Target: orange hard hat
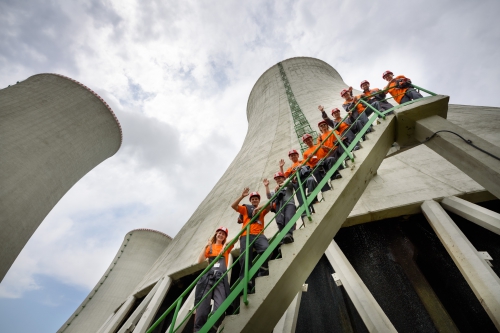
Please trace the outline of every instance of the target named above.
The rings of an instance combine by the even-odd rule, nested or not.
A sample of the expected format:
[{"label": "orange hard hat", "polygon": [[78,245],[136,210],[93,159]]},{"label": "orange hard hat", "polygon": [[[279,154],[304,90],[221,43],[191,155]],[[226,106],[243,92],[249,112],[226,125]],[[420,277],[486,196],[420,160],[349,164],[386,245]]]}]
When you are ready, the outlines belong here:
[{"label": "orange hard hat", "polygon": [[255,196],[259,198],[259,199],[261,198],[259,193],[257,192],[254,192],[250,193],[249,199],[250,199]]},{"label": "orange hard hat", "polygon": [[339,112],[341,111],[337,108],[334,108],[334,110],[333,108],[331,112],[332,116],[335,112]]},{"label": "orange hard hat", "polygon": [[360,84],[361,89],[363,85],[364,84],[370,84],[367,80],[363,80]]},{"label": "orange hard hat", "polygon": [[221,226],[216,230],[216,234],[218,231],[222,231],[226,233],[226,238],[228,234],[228,228]]},{"label": "orange hard hat", "polygon": [[328,123],[324,120],[320,120],[322,121],[318,122],[318,127],[322,124],[328,125]]},{"label": "orange hard hat", "polygon": [[281,172],[276,172],[273,177],[275,179],[279,177],[285,177],[285,175]]},{"label": "orange hard hat", "polygon": [[288,152],[288,156],[292,155],[293,154],[298,154],[297,150],[293,149]]},{"label": "orange hard hat", "polygon": [[309,139],[307,138],[312,138],[312,135],[311,135],[307,133],[302,136],[302,141],[305,142],[305,140]]},{"label": "orange hard hat", "polygon": [[388,70],[384,72],[382,76],[383,80],[384,79],[386,75],[390,74],[393,75],[393,74],[394,73],[389,70]]}]

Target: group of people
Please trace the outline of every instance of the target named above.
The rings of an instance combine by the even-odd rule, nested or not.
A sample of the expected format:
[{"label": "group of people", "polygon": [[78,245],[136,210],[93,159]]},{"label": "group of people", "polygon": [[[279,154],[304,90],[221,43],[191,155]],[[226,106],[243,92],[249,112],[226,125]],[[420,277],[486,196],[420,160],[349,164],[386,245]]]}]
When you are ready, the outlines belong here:
[{"label": "group of people", "polygon": [[[329,170],[336,164],[342,169],[342,164],[337,163],[344,152],[344,147],[349,147],[356,135],[363,129],[374,109],[385,112],[394,106],[386,101],[386,91],[400,104],[424,97],[411,86],[411,80],[402,75],[394,77],[392,71],[385,71],[382,76],[389,84],[382,90],[375,88],[370,90],[370,83],[365,79],[360,84],[363,94],[354,97],[352,86],[339,92],[345,101],[342,106],[349,116],[344,119],[340,115],[340,111],[337,107],[331,111],[332,119],[326,114],[323,106],[317,106],[323,117],[318,124],[320,134],[315,145],[311,134],[304,134],[301,139],[308,147],[303,153],[303,157],[301,161],[298,151],[293,149],[287,153],[292,165],[285,171],[285,159],[279,160],[279,172],[274,173],[275,189],[270,191],[268,178],[263,180],[267,198],[273,200],[268,204],[260,205],[261,197],[258,192],[250,192],[250,188],[244,188],[240,196],[230,206],[239,214],[238,221],[245,229],[250,222],[249,235],[246,230],[240,235],[240,254],[245,252],[247,245],[247,236],[249,240],[249,270],[255,254],[262,254],[270,245],[263,232],[265,224],[264,218],[271,210],[277,214],[275,220],[280,233],[296,213],[295,196],[300,207],[326,175]],[[229,282],[226,276],[203,301],[197,309],[194,329],[196,333],[206,323],[213,299],[213,312],[216,311],[229,294]],[[229,253],[234,246],[230,246],[207,273],[198,281],[195,293],[195,304],[199,303],[203,297],[223,275],[227,269]],[[207,259],[211,262],[223,251],[228,235],[228,228],[219,227],[201,252],[198,259],[200,263]],[[295,223],[284,237],[281,243],[286,244],[294,242],[293,232],[296,228]],[[241,255],[239,260],[240,268],[239,278],[242,282],[245,274],[245,256]],[[257,276],[268,275],[268,265],[267,260],[259,269]],[[313,205],[319,201],[316,196],[307,209],[314,213]],[[335,171],[330,179],[341,178],[340,172]],[[320,191],[331,190],[327,181]],[[250,204],[240,204],[243,199],[248,196]],[[253,290],[254,278],[249,283],[249,290]],[[211,331],[216,332],[220,319]],[[291,181],[285,182],[288,177]],[[297,179],[300,179],[301,187]]]}]

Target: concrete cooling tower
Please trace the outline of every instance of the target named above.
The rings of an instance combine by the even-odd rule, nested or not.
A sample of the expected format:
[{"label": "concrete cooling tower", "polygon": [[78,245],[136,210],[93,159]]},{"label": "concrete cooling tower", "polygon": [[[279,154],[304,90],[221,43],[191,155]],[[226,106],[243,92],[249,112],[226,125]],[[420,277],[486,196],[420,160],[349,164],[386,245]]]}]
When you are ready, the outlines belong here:
[{"label": "concrete cooling tower", "polygon": [[122,138],[121,127],[112,110],[97,94],[85,86],[69,78],[53,74],[39,74],[31,77],[15,85],[0,90],[0,263],[0,279],[2,279],[20,252],[39,225],[59,200],[76,182],[97,165],[114,154],[120,147]]},{"label": "concrete cooling tower", "polygon": [[[354,158],[341,173],[342,179],[332,181],[333,190],[323,193],[324,200],[315,206],[316,214],[294,233],[295,243],[281,245],[282,258],[269,262],[269,276],[257,278],[255,294],[249,296],[248,306],[241,302],[238,315],[227,315],[221,326],[225,332],[380,332],[495,331],[500,328],[500,269],[488,265],[487,257],[500,258],[500,220],[497,190],[500,185],[500,164],[492,157],[461,141],[449,132],[461,134],[494,155],[500,156],[500,113],[498,108],[448,105],[448,96],[436,95],[396,107],[396,114],[374,121],[374,131],[366,136]],[[85,321],[69,320],[59,331],[89,332],[88,327],[101,327],[97,332],[145,333],[208,264],[197,264],[198,257],[208,238],[219,225],[228,226],[230,239],[242,228],[236,223],[237,215],[230,206],[240,195],[244,186],[264,194],[263,178],[271,178],[279,169],[278,161],[283,158],[290,165],[287,154],[290,149],[302,149],[300,138],[304,131],[315,135],[321,116],[317,105],[325,105],[327,110],[342,106],[341,90],[348,87],[336,70],[321,60],[302,57],[286,60],[271,67],[258,79],[249,96],[247,109],[248,131],[241,150],[218,182],[162,254],[150,254],[155,263],[134,271],[134,286],[120,293],[114,304],[102,305],[110,310],[104,315],[79,308],[71,318],[83,312]],[[193,292],[178,307],[180,317],[185,316],[193,306]],[[152,332],[165,332],[173,320],[170,313]],[[192,332],[192,318],[177,331]],[[272,224],[265,233],[269,239],[278,229]],[[444,129],[448,132],[429,140],[433,133]],[[240,253],[237,245],[229,261],[235,260]],[[124,283],[125,273],[116,283]],[[372,85],[382,88],[384,81]],[[230,280],[234,282],[240,267]],[[105,281],[108,289],[112,283]]]},{"label": "concrete cooling tower", "polygon": [[138,229],[128,232],[115,257],[103,276],[75,312],[60,329],[58,333],[83,332],[95,332],[105,324],[110,315],[127,308],[129,304],[132,309],[141,298],[127,298],[138,282],[142,279],[144,272],[149,270],[153,264],[168,246],[172,239],[167,235],[157,231],[146,229]]}]

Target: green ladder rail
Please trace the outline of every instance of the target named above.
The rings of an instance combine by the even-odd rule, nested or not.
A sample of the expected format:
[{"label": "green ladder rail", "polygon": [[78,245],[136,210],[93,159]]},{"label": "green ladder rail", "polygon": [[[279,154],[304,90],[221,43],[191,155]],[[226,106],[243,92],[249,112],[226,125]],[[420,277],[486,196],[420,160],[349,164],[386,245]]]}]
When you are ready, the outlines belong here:
[{"label": "green ladder rail", "polygon": [[308,121],[296,100],[293,92],[284,69],[282,64],[280,61],[278,64],[281,78],[284,85],[287,98],[291,112],[294,123],[294,128],[301,148],[301,152],[303,152],[308,148],[306,144],[302,142],[302,137],[304,134],[308,134],[312,135],[314,141],[318,138],[318,133],[312,129]]},{"label": "green ladder rail", "polygon": [[[221,277],[184,318],[177,326],[177,315],[184,299],[195,288],[197,283],[230,247],[238,241],[244,231],[249,235],[251,222],[258,218],[260,214],[255,214],[247,225],[229,242],[221,253],[214,259],[170,306],[146,332],[152,333],[159,324],[174,310],[174,314],[169,332],[176,332],[188,320],[203,301],[215,288],[224,278],[240,259],[245,255],[245,271],[243,284],[239,279],[231,287],[231,292],[218,309],[210,316],[200,332],[204,333],[209,331],[224,315],[231,304],[242,294],[242,303],[248,305],[248,283],[257,273],[262,265],[270,259],[274,251],[279,247],[282,240],[304,213],[310,218],[309,206],[325,185],[342,164],[345,159],[354,159],[353,154],[354,149],[376,120],[380,118],[385,119],[386,115],[403,106],[419,101],[419,99],[394,106],[390,109],[382,112],[373,110],[376,116],[371,115],[368,121],[347,148],[342,142],[343,136],[355,125],[359,118],[355,120],[340,138],[334,133],[342,121],[335,127],[325,139],[326,141],[332,134],[338,138],[331,151],[340,145],[344,151],[324,177],[317,185],[313,191],[307,195],[303,189],[306,179],[300,179],[299,171],[285,180],[284,186],[296,178],[300,188],[294,191],[294,195],[301,195],[304,203],[298,207],[296,213],[283,229],[275,234],[270,238],[269,245],[265,252],[256,256],[252,263],[251,268],[249,266],[249,249],[256,239],[250,244],[248,236],[246,240],[246,248]],[[286,202],[275,215],[265,226],[261,234],[270,226],[277,216],[286,205]],[[271,199],[261,209],[267,208],[279,194],[275,193]],[[372,106],[362,99],[359,99],[354,107],[361,103],[368,107]],[[312,155],[301,164],[305,165],[321,146],[319,144]],[[437,95],[414,85],[414,87],[433,96]],[[319,163],[311,173],[319,167]],[[344,120],[350,115],[346,115],[343,119]],[[289,200],[293,199],[293,195]]]}]

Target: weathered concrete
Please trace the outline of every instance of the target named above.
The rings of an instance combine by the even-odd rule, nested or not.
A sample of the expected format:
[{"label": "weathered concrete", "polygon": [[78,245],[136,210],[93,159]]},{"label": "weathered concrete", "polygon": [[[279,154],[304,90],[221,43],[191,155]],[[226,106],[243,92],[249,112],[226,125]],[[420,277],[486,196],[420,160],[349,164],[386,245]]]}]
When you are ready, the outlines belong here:
[{"label": "weathered concrete", "polygon": [[132,308],[136,299],[132,294],[126,300],[120,307],[101,327],[96,333],[114,333],[125,318],[125,317]]},{"label": "weathered concrete", "polygon": [[[128,232],[110,265],[96,285],[82,303],[57,332],[62,333],[73,333],[96,332],[113,312],[126,300],[135,297],[131,293],[144,274],[167,247],[171,241],[170,237],[160,232],[144,229],[139,229]],[[121,312],[123,307],[117,310]]]},{"label": "weathered concrete", "polygon": [[444,210],[436,201],[426,201],[422,206],[422,211],[426,218],[430,224],[466,280],[469,285],[492,320],[498,330],[500,330],[500,279],[495,273],[479,255],[477,251]]},{"label": "weathered concrete", "polygon": [[149,327],[153,324],[153,320],[170,287],[172,283],[172,279],[169,277],[165,277],[159,281],[159,286],[156,292],[151,300],[147,306],[139,321],[135,326],[133,333],[143,333],[147,331]]},{"label": "weathered concrete", "polygon": [[335,271],[338,275],[350,298],[357,310],[369,332],[397,332],[393,325],[380,306],[338,246],[335,241],[332,241],[325,252],[325,254]]},{"label": "weathered concrete", "polygon": [[146,310],[149,304],[160,286],[163,279],[160,279],[147,294],[145,298],[129,317],[121,327],[117,333],[129,333],[133,331],[136,325],[141,318],[143,314]]},{"label": "weathered concrete", "polygon": [[497,213],[467,201],[453,196],[445,198],[441,201],[441,204],[445,209],[465,218],[495,233],[500,235],[500,214]]},{"label": "weathered concrete", "polygon": [[299,291],[281,318],[278,322],[273,330],[273,333],[295,333],[298,316],[301,300],[302,295],[302,291]]},{"label": "weathered concrete", "polygon": [[119,149],[121,142],[121,128],[111,109],[97,94],[74,80],[53,74],[40,74],[31,77],[13,86],[0,90],[0,268],[0,281],[4,276],[31,236],[46,216],[60,199],[76,182],[97,165],[112,155]]},{"label": "weathered concrete", "polygon": [[438,134],[428,141],[427,141],[435,132],[445,130],[454,132],[462,136],[467,140],[472,140],[473,144],[490,153],[500,157],[500,147],[480,138],[467,130],[448,121],[438,116],[434,116],[416,121],[415,135],[416,139],[435,151],[454,165],[498,198],[500,198],[500,161],[471,146],[455,135],[451,133],[444,132]]}]

